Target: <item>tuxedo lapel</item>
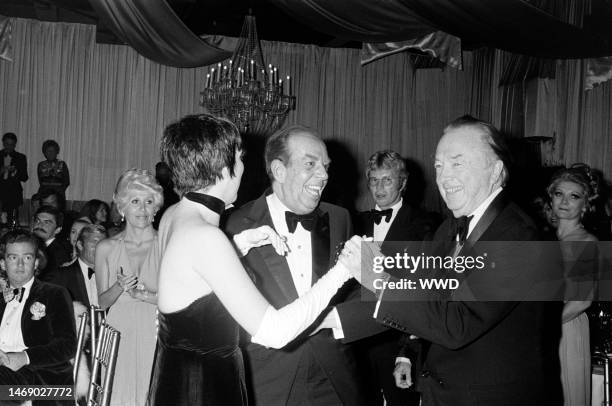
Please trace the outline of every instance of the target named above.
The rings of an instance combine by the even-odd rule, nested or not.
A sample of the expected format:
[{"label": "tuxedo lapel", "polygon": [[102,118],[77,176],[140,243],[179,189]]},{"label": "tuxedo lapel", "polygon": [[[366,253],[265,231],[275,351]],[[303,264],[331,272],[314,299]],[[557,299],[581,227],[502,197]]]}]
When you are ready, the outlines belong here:
[{"label": "tuxedo lapel", "polygon": [[31,287],[28,297],[25,302],[22,314],[21,321],[21,327],[23,339],[25,344],[28,345],[28,338],[34,336],[31,335],[29,330],[32,326],[32,315],[30,309],[33,303],[37,301],[39,297],[40,287],[39,281],[35,278]]},{"label": "tuxedo lapel", "polygon": [[0,323],[1,321],[6,308],[6,303],[3,297],[1,297],[0,300]]},{"label": "tuxedo lapel", "polygon": [[[273,277],[277,284],[280,291],[287,300],[287,302],[291,302],[299,297],[292,278],[291,273],[286,258],[277,254],[272,245],[267,245],[250,251],[256,251],[247,255],[252,255],[256,253],[260,255],[266,266],[265,270],[258,270],[261,272],[267,272]],[[257,201],[255,201],[247,219],[248,224],[247,228],[255,228],[266,224],[274,229],[274,225],[269,210],[266,199],[267,192],[263,194]]]},{"label": "tuxedo lapel", "polygon": [[318,215],[316,225],[311,234],[312,266],[312,284],[316,283],[316,281],[328,271],[330,263],[330,238],[329,215],[327,212],[322,212],[322,210],[318,208]]},{"label": "tuxedo lapel", "polygon": [[76,284],[75,288],[80,292],[80,296],[83,300],[85,306],[89,307],[90,304],[88,295],[87,290],[86,282],[81,270],[80,264],[78,259],[72,264],[72,272],[74,272],[74,280]]},{"label": "tuxedo lapel", "polygon": [[502,191],[491,203],[482,216],[466,240],[465,245],[472,245],[479,240],[493,222],[508,204],[509,202],[506,197],[504,192]]},{"label": "tuxedo lapel", "polygon": [[402,227],[407,226],[410,222],[411,213],[411,209],[409,205],[405,203],[403,203],[393,221],[389,229],[385,238],[385,241],[403,241],[402,234]]}]

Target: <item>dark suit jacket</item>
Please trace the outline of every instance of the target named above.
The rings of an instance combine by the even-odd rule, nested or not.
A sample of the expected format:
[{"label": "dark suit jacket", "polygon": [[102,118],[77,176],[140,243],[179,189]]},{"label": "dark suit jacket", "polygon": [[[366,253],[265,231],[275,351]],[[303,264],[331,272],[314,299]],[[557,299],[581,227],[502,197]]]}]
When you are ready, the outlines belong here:
[{"label": "dark suit jacket", "polygon": [[[405,200],[397,213],[383,241],[398,243],[391,246],[383,244],[381,251],[387,255],[394,255],[398,247],[406,247],[401,242],[411,242],[413,247],[419,248],[422,241],[432,240],[436,226],[436,222],[429,213],[421,209],[410,206]],[[358,344],[362,346],[373,346],[394,341],[396,345],[393,356],[401,356],[410,358],[415,366],[417,365],[416,358],[420,349],[420,340],[410,340],[408,335],[402,334],[396,330],[391,329],[386,332],[369,337]],[[355,234],[373,237],[374,233],[374,221],[370,211],[358,213],[355,222]],[[351,308],[352,315],[347,315],[347,307],[340,305],[339,314],[342,323],[344,317],[354,317],[356,313],[369,313],[373,314],[372,303],[360,300],[360,304],[355,303]],[[365,291],[363,295],[369,295]],[[372,300],[376,299],[371,295]]]},{"label": "dark suit jacket", "polygon": [[71,261],[72,254],[72,249],[69,242],[61,238],[56,237],[50,245],[44,248],[47,259],[47,264],[44,269],[42,269],[38,279],[49,283],[52,274],[63,265]]},{"label": "dark suit jacket", "polygon": [[53,271],[48,276],[48,282],[61,286],[67,289],[71,297],[72,301],[77,301],[83,303],[88,309],[90,305],[87,293],[86,281],[82,273],[78,259],[73,261],[73,262],[66,266],[61,267]]},{"label": "dark suit jacket", "polygon": [[[429,214],[423,210],[410,206],[404,201],[392,223],[386,236],[384,241],[417,241],[430,240],[433,236],[436,224]],[[355,222],[355,233],[358,235],[366,235],[372,238],[374,231],[374,222],[372,216],[367,212],[360,212],[357,216]]]},{"label": "dark suit jacket", "polygon": [[[76,335],[73,308],[67,291],[62,287],[42,282],[35,279],[32,285],[30,293],[25,303],[21,321],[21,327],[24,343],[28,347],[26,351],[31,362],[14,373],[29,377],[30,385],[73,385],[72,366],[69,360],[74,357],[76,349]],[[30,308],[36,301],[44,305],[46,314],[38,320],[33,320]],[[0,300],[0,318],[3,317],[6,306],[4,300]]]},{"label": "dark suit jacket", "polygon": [[[6,209],[11,209],[20,206],[23,202],[23,189],[21,183],[28,181],[27,166],[27,159],[25,155],[13,150],[11,154],[12,165],[16,167],[16,175],[9,177],[6,180],[0,177],[0,192],[1,200],[4,204]],[[3,159],[7,153],[4,149],[0,151],[0,165],[3,164]]]},{"label": "dark suit jacket", "polygon": [[[355,367],[355,362],[350,348],[335,340],[329,331],[322,331],[310,338],[305,333],[281,350],[269,349],[257,344],[249,343],[245,346],[245,356],[247,360],[247,378],[254,382],[252,389],[256,393],[257,406],[284,405],[292,389],[293,381],[299,367],[305,356],[312,356],[326,374],[339,397],[345,405],[360,405],[364,402],[359,394],[359,383]],[[276,254],[273,247],[270,245],[250,250],[243,262],[254,279],[259,290],[274,307],[278,309],[298,298],[286,259]],[[329,226],[323,226],[319,222],[313,231],[312,245],[313,255],[313,280],[327,272],[333,262],[337,245],[347,240],[351,234],[351,222],[347,211],[340,207],[321,202],[318,209],[321,215],[329,216]],[[274,227],[264,195],[233,212],[227,222],[226,231],[233,236],[243,230],[266,225]],[[331,302],[343,300],[347,293],[341,290]]]},{"label": "dark suit jacket", "polygon": [[[420,384],[424,406],[437,405],[469,406],[476,405],[562,405],[558,349],[561,325],[560,320],[562,305],[556,302],[480,301],[458,300],[433,294],[430,301],[418,301],[423,297],[410,290],[386,290],[377,315],[377,321],[384,325],[414,334],[431,342],[425,357]],[[539,237],[533,222],[515,205],[507,201],[503,192],[491,204],[479,222],[485,224],[487,216],[491,221],[478,240],[483,241],[535,241]],[[538,249],[536,244],[524,245],[504,243],[491,256],[498,259],[496,268],[473,274],[478,282],[471,285],[476,295],[487,292],[477,292],[479,286],[493,287],[496,280],[500,290],[508,288],[499,284],[501,280],[511,280],[522,273],[536,273],[540,270],[528,262],[534,252],[524,252]],[[449,234],[450,223],[447,219],[436,232],[435,240],[445,240]],[[479,277],[487,282],[479,285]],[[513,290],[522,286],[510,285]]]}]

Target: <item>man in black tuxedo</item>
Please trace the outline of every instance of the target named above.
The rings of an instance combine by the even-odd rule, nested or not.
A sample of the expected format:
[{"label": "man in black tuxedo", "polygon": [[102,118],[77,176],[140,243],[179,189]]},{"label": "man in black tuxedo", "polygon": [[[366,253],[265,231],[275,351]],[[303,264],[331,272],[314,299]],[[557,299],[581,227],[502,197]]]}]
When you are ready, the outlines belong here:
[{"label": "man in black tuxedo", "polygon": [[[376,241],[415,242],[432,239],[434,228],[434,221],[428,213],[405,202],[403,196],[409,175],[403,158],[397,152],[388,150],[375,152],[369,159],[366,168],[366,177],[368,188],[375,203],[375,209],[359,213],[355,222],[356,234],[371,237]],[[389,406],[419,405],[419,395],[412,389],[407,389],[410,385],[412,364],[416,359],[420,345],[419,341],[396,330],[391,330],[357,342],[360,366],[368,377],[368,405],[383,405],[383,398]],[[387,255],[393,255],[383,244],[382,251]]]},{"label": "man in black tuxedo", "polygon": [[[244,263],[260,291],[272,305],[279,308],[291,302],[309,290],[313,283],[333,265],[337,245],[350,237],[352,228],[348,212],[341,207],[319,202],[328,180],[328,166],[330,162],[325,145],[313,130],[298,125],[278,131],[267,140],[265,155],[266,168],[273,186],[259,198],[234,211],[228,220],[226,230],[233,236],[244,230],[266,225],[274,228],[279,235],[285,237],[290,251],[285,257],[279,256],[271,245],[251,249],[244,258]],[[251,343],[245,345],[246,374],[251,390],[251,401],[258,406],[293,405],[338,405],[357,406],[365,403],[361,394],[351,348],[333,339],[330,331],[326,330],[312,336],[303,335],[279,351]],[[342,299],[345,292],[340,291],[332,301]]]},{"label": "man in black tuxedo", "polygon": [[[27,166],[27,160],[25,155],[15,151],[17,140],[17,136],[13,133],[9,132],[4,134],[2,138],[3,148],[0,152],[0,217],[11,216],[17,216],[17,209],[23,204],[23,189],[21,183],[28,181]],[[18,217],[11,219],[5,218],[1,218],[0,222],[4,222],[8,220],[18,221]]]},{"label": "man in black tuxedo", "polygon": [[[520,299],[529,286],[519,282],[527,278],[538,280],[544,270],[532,262],[538,251],[537,244],[524,242],[538,240],[538,234],[533,222],[514,204],[509,201],[503,189],[506,183],[508,155],[502,135],[490,124],[465,115],[447,126],[437,148],[435,157],[436,181],[442,197],[454,216],[443,223],[434,236],[436,241],[452,240],[446,254],[453,258],[471,254],[478,244],[488,241],[505,242],[487,246],[489,257],[495,259],[485,269],[463,273],[460,287],[455,291],[440,292],[405,289],[384,289],[377,291],[378,301],[373,313],[375,320],[384,325],[419,336],[430,343],[425,350],[423,367],[419,379],[419,389],[422,393],[423,406],[504,405],[513,406],[562,405],[558,351],[561,309],[558,302],[526,301]],[[360,326],[356,326],[357,317],[342,319],[343,312],[339,309],[345,333],[367,329],[362,318]],[[356,276],[366,288],[373,291],[373,274],[366,272]],[[391,282],[398,282],[396,278],[383,273],[375,276]]]},{"label": "man in black tuxedo", "polygon": [[[8,285],[4,291],[4,298],[0,300],[0,385],[73,385],[71,358],[75,355],[76,345],[76,335],[73,308],[65,288],[39,281],[35,276],[37,265],[38,239],[29,232],[17,230],[6,234],[0,242],[0,267],[7,277]],[[34,401],[33,405],[69,405],[74,404],[73,400],[51,402],[49,401]]]},{"label": "man in black tuxedo", "polygon": [[68,290],[73,301],[80,302],[88,308],[91,305],[98,305],[98,295],[94,273],[95,257],[95,253],[97,245],[101,240],[107,237],[106,231],[104,227],[90,224],[83,227],[78,235],[76,244],[77,258],[72,262],[51,272],[49,276],[49,282],[65,287]]},{"label": "man in black tuxedo", "polygon": [[47,264],[39,276],[42,281],[48,281],[51,273],[58,268],[72,259],[72,251],[67,240],[57,237],[61,231],[64,218],[63,213],[55,207],[49,206],[41,206],[36,212],[32,224],[32,229],[33,233],[44,241],[45,246],[44,251],[47,257]]}]

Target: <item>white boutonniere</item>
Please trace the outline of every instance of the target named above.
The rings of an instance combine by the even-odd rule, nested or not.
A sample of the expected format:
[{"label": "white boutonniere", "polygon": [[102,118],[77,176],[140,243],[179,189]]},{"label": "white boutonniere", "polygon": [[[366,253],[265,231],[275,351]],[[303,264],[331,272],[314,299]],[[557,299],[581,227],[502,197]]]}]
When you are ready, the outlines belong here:
[{"label": "white boutonniere", "polygon": [[31,315],[32,313],[32,320],[39,320],[45,316],[46,314],[46,306],[43,304],[39,302],[35,302],[31,305],[30,310]]}]

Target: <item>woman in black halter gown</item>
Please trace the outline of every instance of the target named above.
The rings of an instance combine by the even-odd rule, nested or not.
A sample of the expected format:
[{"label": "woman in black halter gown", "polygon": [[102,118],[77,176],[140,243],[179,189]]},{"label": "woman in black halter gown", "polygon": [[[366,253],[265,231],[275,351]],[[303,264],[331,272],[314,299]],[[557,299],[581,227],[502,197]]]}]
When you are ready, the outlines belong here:
[{"label": "woman in black halter gown", "polygon": [[[335,293],[349,277],[348,268],[357,269],[360,265],[359,255],[340,255],[340,261],[301,298],[279,310],[275,310],[258,292],[239,261],[236,249],[218,227],[219,219],[224,207],[235,200],[243,170],[240,135],[235,126],[226,120],[207,115],[186,117],[166,128],[162,141],[162,157],[172,170],[176,189],[183,197],[180,202],[167,210],[160,224],[158,236],[162,254],[158,290],[159,324],[158,341],[149,395],[149,404],[187,406],[202,405],[247,406],[243,358],[238,346],[239,324],[252,336],[251,341],[278,349],[293,339],[313,322]],[[252,247],[271,244],[281,256],[286,252],[286,245],[269,226],[245,231],[234,238],[239,253],[243,255]]]}]

